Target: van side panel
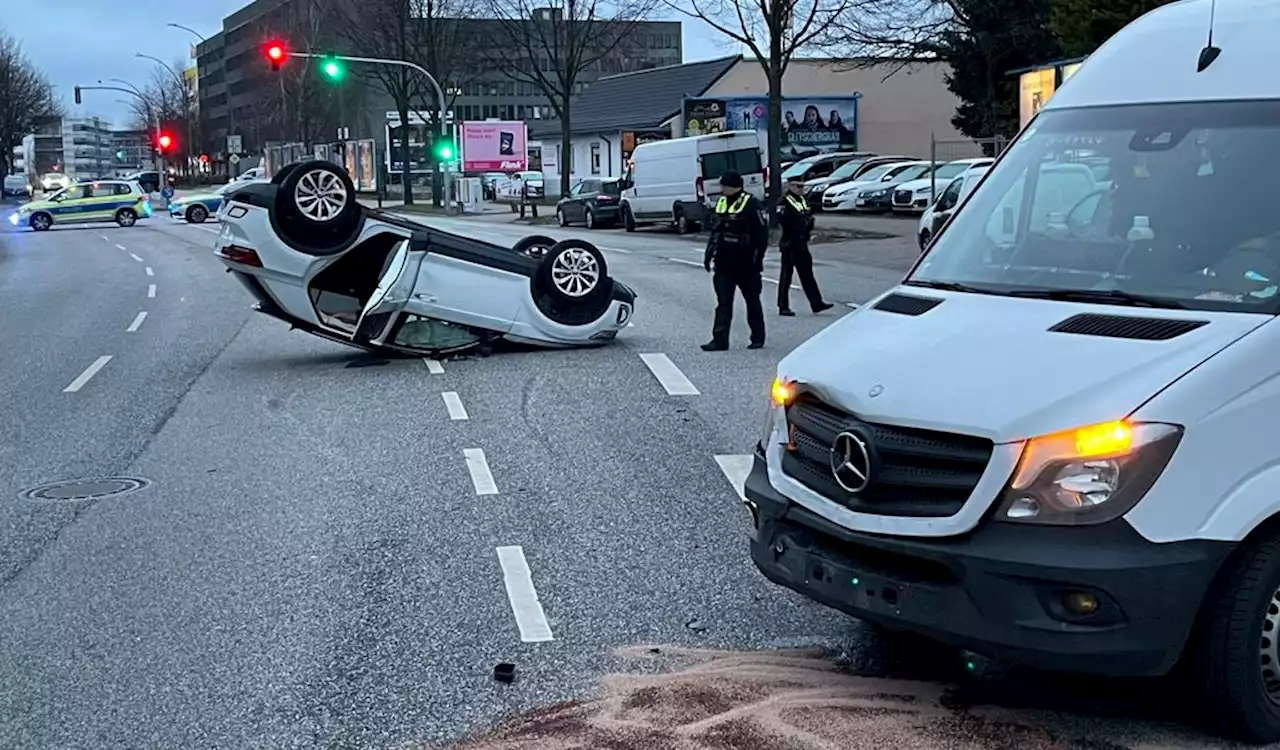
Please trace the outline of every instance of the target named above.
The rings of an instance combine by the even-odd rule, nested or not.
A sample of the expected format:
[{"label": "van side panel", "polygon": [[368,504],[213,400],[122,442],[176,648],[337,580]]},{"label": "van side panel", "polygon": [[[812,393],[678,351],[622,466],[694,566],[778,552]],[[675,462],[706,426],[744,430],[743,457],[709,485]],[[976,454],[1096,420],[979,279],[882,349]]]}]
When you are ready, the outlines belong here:
[{"label": "van side panel", "polygon": [[1133,419],[1182,424],[1186,432],[1170,464],[1144,499],[1124,518],[1144,537],[1156,543],[1195,539],[1234,541],[1242,540],[1260,523],[1280,511],[1280,373],[1280,325],[1271,317],[1258,315],[1260,325],[1165,389],[1136,411]]}]

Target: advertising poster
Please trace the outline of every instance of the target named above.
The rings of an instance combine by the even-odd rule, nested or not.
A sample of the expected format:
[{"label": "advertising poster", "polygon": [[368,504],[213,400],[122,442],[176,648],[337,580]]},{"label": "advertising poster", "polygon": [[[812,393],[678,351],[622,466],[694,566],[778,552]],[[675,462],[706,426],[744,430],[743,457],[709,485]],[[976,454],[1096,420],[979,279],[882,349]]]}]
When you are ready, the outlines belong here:
[{"label": "advertising poster", "polygon": [[624,162],[629,159],[637,146],[643,144],[661,140],[667,140],[670,136],[664,131],[623,131],[621,141],[621,155]]},{"label": "advertising poster", "polygon": [[[782,103],[783,131],[782,152],[784,156],[800,157],[817,153],[856,150],[858,142],[857,117],[859,95],[841,97],[786,97]],[[756,130],[760,132],[762,145],[767,138],[768,114],[767,97],[760,96],[712,99],[702,98],[685,99],[684,106],[685,135],[696,135],[733,130]]]},{"label": "advertising poster", "polygon": [[1049,99],[1055,91],[1057,76],[1057,68],[1050,67],[1023,73],[1020,77],[1020,108],[1019,128],[1024,127]]},{"label": "advertising poster", "polygon": [[462,122],[461,133],[462,171],[469,172],[501,171],[506,172],[526,170],[528,162],[526,124],[521,121]]}]

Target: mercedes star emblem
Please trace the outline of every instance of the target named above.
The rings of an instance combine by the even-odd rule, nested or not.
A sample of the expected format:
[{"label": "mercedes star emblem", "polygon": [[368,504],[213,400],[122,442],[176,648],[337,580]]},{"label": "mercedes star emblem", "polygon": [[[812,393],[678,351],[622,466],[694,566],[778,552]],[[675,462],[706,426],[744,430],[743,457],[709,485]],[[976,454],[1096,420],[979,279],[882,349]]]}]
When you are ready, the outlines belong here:
[{"label": "mercedes star emblem", "polygon": [[877,397],[883,393],[884,389],[882,385],[876,384],[869,390],[868,395],[869,397],[873,398]]},{"label": "mercedes star emblem", "polygon": [[830,462],[833,475],[839,485],[848,492],[856,494],[865,489],[870,482],[871,466],[870,454],[865,440],[855,432],[843,431],[836,436],[832,445]]}]

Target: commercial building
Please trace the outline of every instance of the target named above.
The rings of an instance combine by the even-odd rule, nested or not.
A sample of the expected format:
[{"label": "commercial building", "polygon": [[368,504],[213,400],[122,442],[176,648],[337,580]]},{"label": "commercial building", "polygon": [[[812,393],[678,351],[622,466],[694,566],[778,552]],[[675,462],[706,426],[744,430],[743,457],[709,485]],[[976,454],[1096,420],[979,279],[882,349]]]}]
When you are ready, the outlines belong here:
[{"label": "commercial building", "polygon": [[[647,139],[681,137],[690,123],[692,133],[722,127],[759,129],[764,144],[767,125],[767,81],[757,60],[737,56],[601,78],[575,101],[571,122],[572,153],[567,160],[561,152],[559,122],[530,124],[530,151],[539,150],[549,183],[554,185],[566,163],[574,180],[594,176],[620,176],[631,148]],[[960,102],[945,86],[946,64],[881,62],[870,60],[797,60],[790,62],[783,79],[784,113],[792,111],[798,142],[809,142],[815,150],[854,149],[886,154],[916,155],[928,159],[933,141],[951,145],[938,152],[953,158],[980,154],[980,147],[960,134],[950,122]],[[806,119],[813,120],[814,138],[801,138]]]},{"label": "commercial building", "polygon": [[[93,117],[77,118],[51,117],[38,122],[36,131],[25,138],[24,143],[13,150],[13,170],[31,175],[61,172],[73,179],[81,179],[122,174],[137,170],[146,151],[146,134],[142,133],[141,149],[136,148],[137,131],[115,131],[108,120]],[[119,156],[123,150],[125,158]]]},{"label": "commercial building", "polygon": [[[285,133],[276,123],[280,103],[279,73],[273,74],[262,54],[262,44],[289,28],[295,4],[302,0],[255,0],[223,20],[222,29],[197,46],[198,85],[203,149],[217,160],[225,156],[228,134],[240,134],[244,153],[258,153],[269,141],[298,139],[296,133]],[[486,69],[481,60],[451,80],[440,81],[451,99],[450,108],[454,121],[493,119],[537,121],[551,117],[551,103],[533,84],[516,81],[496,70]],[[376,138],[380,150],[386,149],[387,129],[399,124],[387,115],[395,110],[394,102],[376,82],[356,81],[338,87],[330,94],[338,99],[315,129],[318,138],[333,140],[339,127],[346,128],[349,140]],[[637,23],[628,35],[628,43],[579,74],[579,89],[585,89],[596,79],[618,73],[679,63],[683,58],[681,22],[662,21]],[[475,49],[491,48],[504,43],[499,21],[488,19],[458,19],[468,27],[463,34]],[[321,30],[321,35],[332,40],[327,49],[345,49],[339,28]],[[556,12],[548,8],[534,10],[534,14]],[[333,14],[333,24],[341,24],[341,14]],[[409,135],[411,143],[421,140],[417,133]]]}]

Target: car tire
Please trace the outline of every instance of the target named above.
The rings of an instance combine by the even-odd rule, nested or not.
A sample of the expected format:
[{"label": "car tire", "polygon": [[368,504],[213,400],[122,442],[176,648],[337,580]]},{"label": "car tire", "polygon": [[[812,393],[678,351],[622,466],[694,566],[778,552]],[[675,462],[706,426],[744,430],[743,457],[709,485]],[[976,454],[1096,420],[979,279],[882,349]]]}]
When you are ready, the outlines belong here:
[{"label": "car tire", "polygon": [[125,228],[134,226],[136,224],[138,217],[137,213],[132,208],[123,208],[115,213],[115,220],[118,225]]},{"label": "car tire", "polygon": [[634,217],[630,208],[629,204],[623,204],[622,209],[624,228],[626,232],[634,232],[636,229],[636,225]]},{"label": "car tire", "polygon": [[556,213],[556,217],[558,225],[562,227],[568,227],[568,222],[566,218],[562,209],[557,206]]},{"label": "car tire", "polygon": [[531,281],[532,293],[537,307],[554,322],[564,325],[585,325],[595,321],[608,311],[613,287],[603,253],[592,244],[583,240],[572,239],[554,243],[543,258]]},{"label": "car tire", "polygon": [[203,205],[194,205],[189,207],[186,213],[186,219],[189,223],[200,224],[207,220],[209,212]]},{"label": "car tire", "polygon": [[589,230],[594,230],[598,228],[598,226],[594,211],[587,209],[585,216],[585,227]]},{"label": "car tire", "polygon": [[282,185],[284,181],[298,166],[301,162],[293,162],[283,167],[273,175],[271,183],[278,186]]},{"label": "car tire", "polygon": [[345,169],[327,161],[313,160],[286,167],[276,193],[274,217],[277,230],[288,243],[319,250],[336,247],[348,241],[361,220],[361,208],[356,200],[355,187]]},{"label": "car tire", "polygon": [[1280,665],[1276,658],[1280,636],[1280,536],[1274,534],[1246,544],[1233,559],[1229,560],[1202,605],[1203,620],[1199,623],[1192,649],[1194,683],[1200,693],[1200,702],[1206,716],[1219,732],[1252,745],[1280,741]]},{"label": "car tire", "polygon": [[675,206],[673,210],[674,222],[673,222],[678,233],[682,235],[686,235],[692,233],[692,224],[689,220],[680,206]]},{"label": "car tire", "polygon": [[52,216],[45,212],[36,212],[28,219],[28,225],[35,231],[45,231],[49,230],[53,223]]},{"label": "car tire", "polygon": [[512,248],[515,252],[528,255],[535,258],[541,258],[545,256],[549,249],[556,244],[556,240],[547,236],[539,235],[532,235],[521,239]]}]

